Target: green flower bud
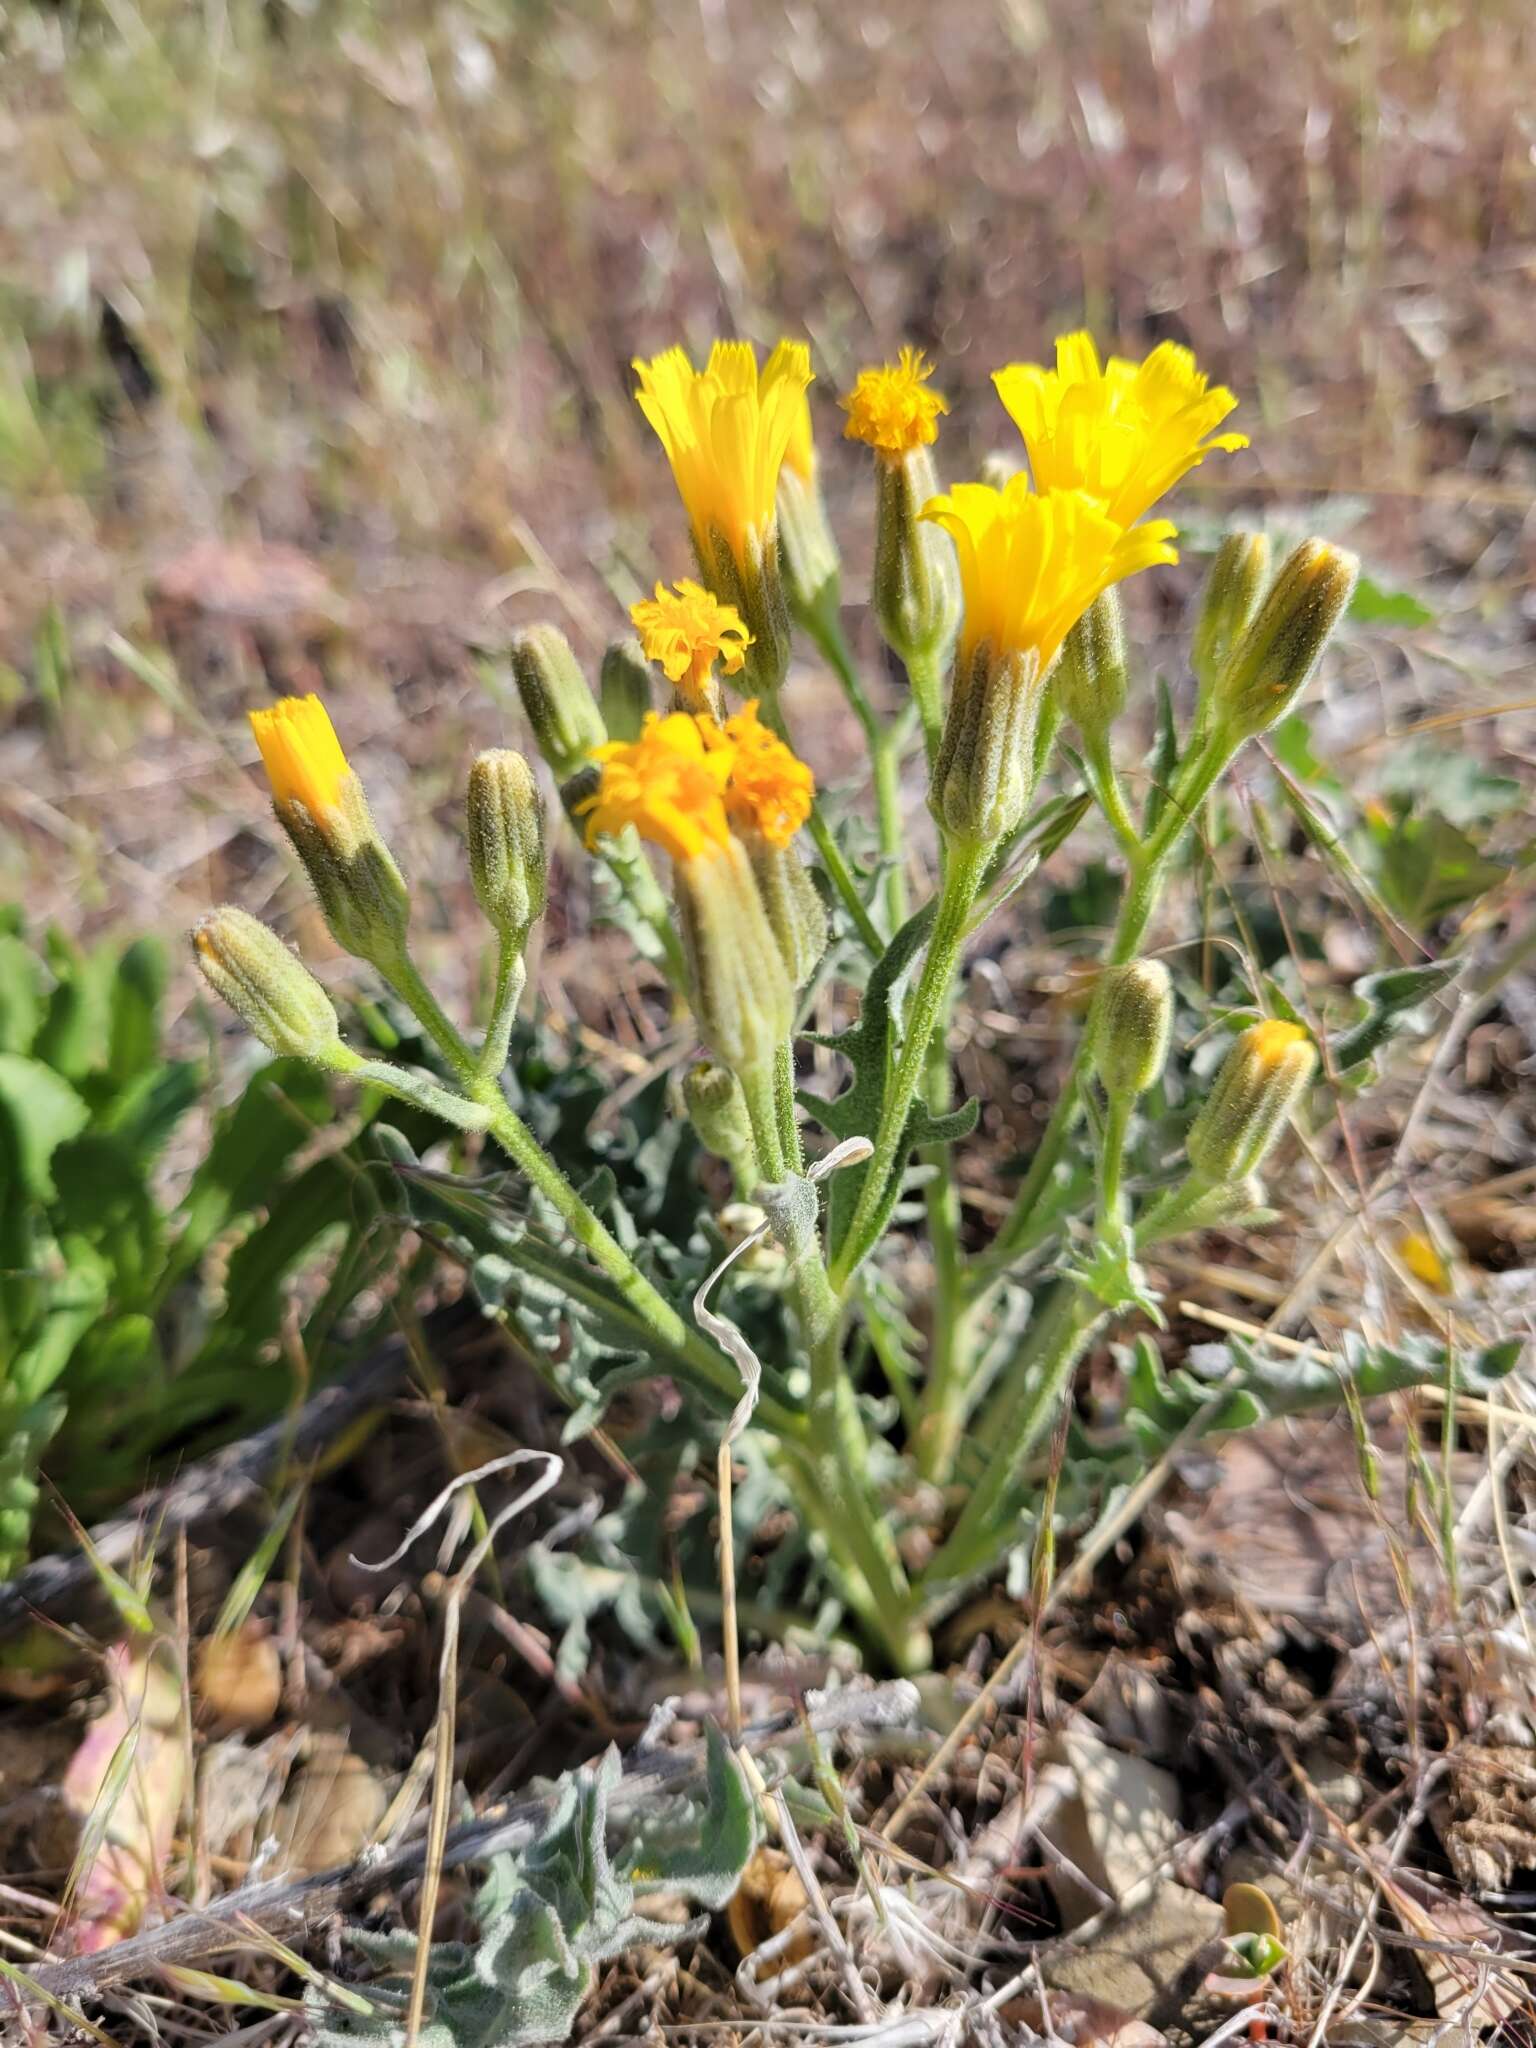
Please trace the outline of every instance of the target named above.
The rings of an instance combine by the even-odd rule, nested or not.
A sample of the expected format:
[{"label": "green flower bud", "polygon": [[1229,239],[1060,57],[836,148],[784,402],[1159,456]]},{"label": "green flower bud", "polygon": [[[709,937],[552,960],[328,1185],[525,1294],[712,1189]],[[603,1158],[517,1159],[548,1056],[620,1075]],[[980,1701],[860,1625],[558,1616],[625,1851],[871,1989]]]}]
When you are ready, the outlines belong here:
[{"label": "green flower bud", "polygon": [[1075,724],[1086,739],[1103,737],[1123,708],[1128,692],[1128,682],[1123,615],[1117,591],[1113,587],[1103,592],[1067,635],[1051,682],[1060,711]]},{"label": "green flower bud", "polygon": [[765,535],[748,528],[738,556],[720,530],[712,526],[703,538],[694,533],[694,549],[702,581],[720,602],[734,607],[752,637],[746,651],[740,684],[745,694],[773,702],[787,674],[791,649],[791,625],[780,560],[777,521]]},{"label": "green flower bud", "polygon": [[515,751],[500,749],[482,752],[472,765],[468,786],[466,812],[470,869],[476,899],[487,920],[502,937],[520,944],[546,907],[547,879],[543,802],[530,764]]},{"label": "green flower bud", "polygon": [[802,476],[787,459],[779,478],[777,498],[779,544],[786,591],[792,611],[801,621],[829,614],[835,618],[840,602],[840,559],[814,465]]},{"label": "green flower bud", "polygon": [[1186,1151],[1193,1170],[1209,1182],[1223,1185],[1243,1181],[1257,1171],[1312,1077],[1317,1057],[1307,1033],[1297,1024],[1270,1018],[1247,1028],[1235,1042],[1191,1128]]},{"label": "green flower bud", "polygon": [[1173,1013],[1172,983],[1167,968],[1158,960],[1143,960],[1102,969],[1096,984],[1088,1022],[1088,1054],[1107,1096],[1116,1100],[1132,1100],[1152,1086],[1162,1072],[1167,1056]]},{"label": "green flower bud", "polygon": [[342,1052],[337,1014],[325,990],[289,947],[268,927],[238,907],[222,906],[203,919],[191,934],[195,962],[211,989],[234,1010],[262,1043],[277,1055],[303,1057],[329,1064]]},{"label": "green flower bud", "polygon": [[882,455],[876,459],[877,508],[872,602],[882,635],[905,664],[941,662],[956,637],[961,613],[960,585],[953,540],[940,527],[917,516],[939,489],[929,449],[920,445],[895,455]]},{"label": "green flower bud", "polygon": [[690,1000],[705,1044],[738,1075],[768,1073],[793,1024],[794,992],[777,939],[768,918],[748,855],[739,840],[732,836],[726,845],[674,864],[679,922],[687,965]]},{"label": "green flower bud", "polygon": [[690,1067],[682,1086],[688,1115],[704,1148],[730,1166],[737,1193],[742,1197],[749,1193],[759,1179],[754,1138],[743,1090],[730,1069],[711,1062]]},{"label": "green flower bud", "polygon": [[539,751],[562,784],[608,739],[603,717],[584,674],[565,636],[552,624],[540,624],[521,634],[513,644],[511,659],[513,677]]},{"label": "green flower bud", "polygon": [[930,783],[929,806],[940,828],[950,840],[990,846],[1021,823],[1031,797],[1034,774],[1034,741],[1042,694],[1038,660],[1032,650],[1014,651],[997,658],[987,642],[980,643],[968,659],[957,655],[949,704]]},{"label": "green flower bud", "polygon": [[1211,706],[1214,724],[1234,740],[1249,739],[1267,730],[1283,717],[1310,679],[1323,650],[1348,605],[1358,574],[1358,558],[1319,539],[1308,539],[1288,556],[1255,617],[1237,642],[1212,687]]},{"label": "green flower bud", "polygon": [[1266,534],[1234,531],[1223,539],[1211,563],[1191,644],[1191,665],[1202,690],[1209,690],[1259,608],[1269,576],[1271,548]]},{"label": "green flower bud", "polygon": [[631,743],[639,737],[645,714],[653,709],[651,674],[639,641],[632,637],[611,643],[604,653],[600,671],[599,692],[602,719],[609,739]]},{"label": "green flower bud", "polygon": [[776,938],[793,988],[804,987],[826,950],[830,932],[827,910],[804,863],[792,845],[780,848],[756,830],[741,830],[740,835],[756,878],[765,913]]}]

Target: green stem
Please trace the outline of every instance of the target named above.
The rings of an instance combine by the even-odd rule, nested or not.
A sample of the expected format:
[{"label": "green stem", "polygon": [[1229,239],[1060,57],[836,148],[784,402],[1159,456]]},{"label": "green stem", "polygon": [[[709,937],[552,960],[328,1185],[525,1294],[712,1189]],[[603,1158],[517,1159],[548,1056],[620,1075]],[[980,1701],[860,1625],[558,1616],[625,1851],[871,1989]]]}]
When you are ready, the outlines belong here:
[{"label": "green stem", "polygon": [[[574,1237],[631,1308],[668,1345],[684,1356],[697,1376],[733,1406],[741,1391],[740,1379],[733,1366],[685,1321],[636,1267],[631,1259],[498,1092],[489,1128],[491,1135],[561,1218]],[[757,1417],[767,1427],[787,1439],[804,1438],[806,1419],[765,1395],[758,1400]]]},{"label": "green stem", "polygon": [[[806,630],[835,674],[863,731],[871,753],[879,848],[885,867],[883,894],[888,931],[893,934],[907,918],[900,794],[900,770],[903,730],[900,724],[882,724],[862,684],[833,600],[804,615]],[[872,950],[880,951],[878,934]],[[860,936],[871,942],[860,924]]]},{"label": "green stem", "polygon": [[900,1055],[884,1096],[872,1154],[842,1249],[834,1264],[832,1280],[842,1294],[872,1247],[886,1208],[886,1194],[896,1171],[911,1106],[926,1061],[933,1032],[949,993],[967,934],[970,912],[991,848],[971,841],[951,845],[942,888],[920,976],[907,1010]]},{"label": "green stem", "polygon": [[944,657],[931,651],[926,653],[910,653],[905,658],[907,674],[923,731],[926,755],[931,770],[941,742],[944,716]]},{"label": "green stem", "polygon": [[477,1074],[482,1081],[496,1081],[505,1069],[518,1006],[526,980],[524,953],[527,935],[526,931],[520,934],[500,933],[496,981],[490,1017],[477,1061]]},{"label": "green stem", "polygon": [[1122,1190],[1123,1157],[1134,1103],[1132,1099],[1119,1095],[1108,1098],[1105,1111],[1103,1137],[1099,1164],[1098,1233],[1100,1241],[1107,1244],[1120,1242],[1124,1229],[1124,1208]]},{"label": "green stem", "polygon": [[[1232,749],[1217,736],[1186,764],[1157,828],[1139,848],[1104,965],[1124,965],[1137,955],[1165,884],[1170,860],[1199,811],[1199,807],[1230,758]],[[1021,1188],[985,1259],[974,1269],[978,1292],[990,1283],[1013,1255],[1028,1247],[1034,1214],[1053,1178],[1067,1140],[1080,1112],[1080,1090],[1086,1063],[1085,1042],[1080,1042],[1071,1068]]]},{"label": "green stem", "polygon": [[793,1044],[787,1039],[780,1047],[776,1056],[773,1080],[774,1105],[780,1143],[788,1169],[797,1173],[803,1172],[805,1162],[796,1110],[796,1095]]},{"label": "green stem", "polygon": [[650,862],[632,828],[627,828],[623,835],[598,841],[600,854],[626,901],[655,939],[661,967],[673,989],[686,994],[687,986],[686,962],[670,908]]},{"label": "green stem", "polygon": [[[934,1288],[929,1371],[922,1393],[913,1443],[920,1473],[929,1481],[942,1485],[949,1477],[962,1432],[974,1321],[963,1294],[964,1273],[960,1239],[960,1210],[951,1167],[951,1148],[943,1144],[924,1149],[921,1158],[932,1174],[925,1188],[925,1202],[934,1269]],[[937,1116],[950,1110],[953,1094],[947,1044],[947,1006],[930,1041],[926,1083],[928,1107]]]},{"label": "green stem", "polygon": [[989,1569],[1008,1536],[1018,1471],[1050,1425],[1078,1362],[1097,1331],[1108,1321],[1107,1312],[1080,1288],[1061,1281],[1029,1339],[1027,1349],[974,1432],[979,1442],[994,1446],[954,1528],[921,1577],[918,1594],[935,1593]]},{"label": "green stem", "polygon": [[1126,802],[1105,734],[1098,732],[1084,736],[1084,755],[1094,796],[1128,860],[1133,863],[1140,859],[1141,839]]},{"label": "green stem", "polygon": [[[439,1045],[470,1100],[488,1110],[487,1130],[545,1199],[636,1315],[668,1346],[682,1355],[700,1380],[733,1406],[740,1393],[740,1378],[731,1364],[687,1322],[646,1278],[505,1100],[497,1076],[482,1075],[473,1053],[431,993],[411,958],[403,951],[387,964],[375,963]],[[804,1437],[807,1418],[764,1395],[756,1411],[763,1424],[785,1438]]]},{"label": "green stem", "polygon": [[779,1109],[777,1075],[774,1069],[757,1068],[737,1071],[752,1129],[759,1171],[764,1181],[777,1182],[784,1180],[791,1169],[784,1145]]},{"label": "green stem", "polygon": [[396,951],[376,956],[372,964],[420,1023],[444,1057],[464,1091],[479,1100],[482,1078],[477,1057],[438,1003],[403,943]]}]

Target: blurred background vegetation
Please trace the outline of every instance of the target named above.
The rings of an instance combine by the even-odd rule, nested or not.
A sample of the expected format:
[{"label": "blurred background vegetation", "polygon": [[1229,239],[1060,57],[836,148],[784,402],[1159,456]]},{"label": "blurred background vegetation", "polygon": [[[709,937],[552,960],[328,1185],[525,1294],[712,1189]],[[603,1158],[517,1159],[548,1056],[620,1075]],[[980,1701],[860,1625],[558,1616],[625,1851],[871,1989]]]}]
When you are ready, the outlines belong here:
[{"label": "blurred background vegetation", "polygon": [[[632,356],[724,331],[811,336],[823,443],[855,557],[869,527],[858,450],[837,451],[835,398],[860,362],[909,340],[932,350],[955,408],[939,455],[954,475],[1002,435],[987,374],[1080,321],[1129,350],[1175,335],[1242,395],[1252,454],[1202,475],[1181,503],[1225,518],[1346,495],[1351,541],[1407,579],[1436,577],[1488,625],[1423,692],[1430,710],[1518,698],[1508,673],[1531,629],[1529,504],[1536,446],[1529,312],[1536,233],[1532,24],[1524,6],[1246,0],[969,0],[961,7],[618,0],[614,5],[82,0],[0,10],[0,893],[73,930],[179,928],[219,896],[301,915],[249,768],[245,705],[319,682],[416,874],[436,877],[447,931],[467,894],[431,816],[454,813],[467,749],[506,724],[473,659],[533,615],[553,613],[591,654],[641,587],[687,564],[665,470],[630,399]],[[831,710],[822,769],[839,763]]]}]

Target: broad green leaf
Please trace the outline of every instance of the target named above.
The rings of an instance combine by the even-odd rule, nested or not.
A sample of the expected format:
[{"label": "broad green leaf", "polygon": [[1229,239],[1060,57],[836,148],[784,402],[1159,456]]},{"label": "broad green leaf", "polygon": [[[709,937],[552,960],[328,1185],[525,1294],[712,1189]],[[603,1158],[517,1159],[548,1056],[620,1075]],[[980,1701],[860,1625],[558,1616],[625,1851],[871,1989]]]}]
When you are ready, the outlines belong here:
[{"label": "broad green leaf", "polygon": [[9,1158],[9,1169],[22,1193],[46,1202],[54,1193],[51,1163],[57,1147],[82,1132],[90,1118],[89,1106],[69,1083],[42,1060],[12,1053],[0,1054],[0,1166]]},{"label": "broad green leaf", "polygon": [[1423,627],[1434,623],[1436,613],[1406,589],[1390,590],[1367,574],[1361,573],[1347,615],[1354,623],[1409,628]]},{"label": "broad green leaf", "polygon": [[1509,870],[1502,864],[1486,859],[1468,837],[1440,813],[1431,811],[1388,821],[1373,820],[1369,842],[1376,881],[1389,907],[1413,930],[1422,930],[1506,879]]},{"label": "broad green leaf", "polygon": [[113,1081],[121,1089],[157,1060],[160,1036],[160,1011],[169,974],[165,948],[157,939],[145,938],[133,943],[122,956],[110,988],[108,1065]]}]

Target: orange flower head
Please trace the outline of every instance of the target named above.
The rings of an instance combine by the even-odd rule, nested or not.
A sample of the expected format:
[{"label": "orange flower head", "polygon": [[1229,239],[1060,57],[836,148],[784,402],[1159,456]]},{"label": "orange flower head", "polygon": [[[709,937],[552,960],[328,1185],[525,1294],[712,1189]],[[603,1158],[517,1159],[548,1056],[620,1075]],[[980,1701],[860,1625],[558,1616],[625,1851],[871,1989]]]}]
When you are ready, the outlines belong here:
[{"label": "orange flower head", "polygon": [[727,676],[739,673],[752,637],[734,606],[722,603],[699,584],[684,578],[670,592],[658,581],[653,598],[637,602],[630,610],[647,659],[659,664],[691,710],[704,709],[707,702],[707,686],[717,659]]},{"label": "orange flower head", "polygon": [[842,403],[849,416],[844,430],[845,438],[864,442],[885,457],[897,459],[937,439],[937,418],[948,411],[947,401],[940,392],[926,388],[933,367],[921,351],[904,346],[898,361],[860,371],[854,386]]},{"label": "orange flower head", "polygon": [[731,770],[732,751],[712,718],[677,712],[666,715],[646,714],[638,740],[610,742],[593,750],[602,772],[598,790],[578,806],[590,848],[601,835],[615,836],[629,825],[681,863],[712,856],[728,844],[729,833],[724,794]]},{"label": "orange flower head", "polygon": [[758,832],[774,846],[786,848],[810,814],[815,786],[812,770],[794,754],[788,745],[759,720],[757,700],[752,700],[724,723],[723,734],[732,759],[724,798],[731,821]]}]

